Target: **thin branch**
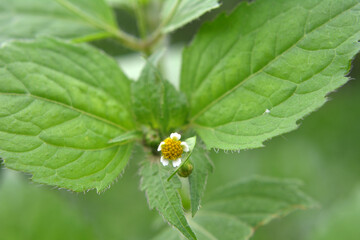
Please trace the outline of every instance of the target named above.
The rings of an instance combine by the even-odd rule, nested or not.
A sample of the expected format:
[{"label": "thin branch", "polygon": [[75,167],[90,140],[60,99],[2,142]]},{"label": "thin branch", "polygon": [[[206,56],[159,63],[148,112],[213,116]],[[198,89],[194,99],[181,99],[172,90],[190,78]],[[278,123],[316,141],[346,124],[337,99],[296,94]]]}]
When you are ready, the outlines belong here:
[{"label": "thin branch", "polygon": [[146,22],[144,16],[145,16],[143,7],[139,2],[139,0],[135,1],[134,2],[134,6],[135,10],[134,10],[137,20],[137,24],[139,32],[141,39],[145,39],[147,36],[147,27]]}]

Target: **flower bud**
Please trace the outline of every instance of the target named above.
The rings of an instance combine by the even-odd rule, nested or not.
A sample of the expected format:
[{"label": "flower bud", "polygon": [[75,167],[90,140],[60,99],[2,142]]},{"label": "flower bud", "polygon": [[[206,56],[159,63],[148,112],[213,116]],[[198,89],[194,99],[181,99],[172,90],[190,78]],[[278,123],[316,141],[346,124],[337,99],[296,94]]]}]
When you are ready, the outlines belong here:
[{"label": "flower bud", "polygon": [[189,161],[187,162],[178,170],[177,174],[181,177],[185,178],[189,176],[192,173],[193,169],[193,164]]},{"label": "flower bud", "polygon": [[157,131],[153,131],[155,130],[148,129],[146,132],[144,137],[145,143],[148,146],[155,149],[160,141],[161,141],[161,139]]}]

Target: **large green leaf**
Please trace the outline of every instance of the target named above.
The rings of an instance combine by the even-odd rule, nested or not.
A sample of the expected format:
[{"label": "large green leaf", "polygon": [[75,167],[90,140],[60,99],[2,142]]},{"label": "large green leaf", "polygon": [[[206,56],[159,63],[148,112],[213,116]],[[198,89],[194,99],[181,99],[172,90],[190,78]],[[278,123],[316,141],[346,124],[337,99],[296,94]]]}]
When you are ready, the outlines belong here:
[{"label": "large green leaf", "polygon": [[[148,4],[150,0],[106,0],[106,2],[110,5],[117,7],[123,7],[134,8],[138,6],[136,5],[144,5]],[[156,1],[158,0],[155,0]]]},{"label": "large green leaf", "polygon": [[165,0],[164,3],[163,9],[161,14],[165,25],[163,30],[165,33],[173,31],[194,20],[209,11],[220,6],[217,0],[203,0],[199,1],[189,0]]},{"label": "large green leaf", "polygon": [[[297,209],[304,209],[316,206],[313,201],[299,190],[299,185],[297,182],[288,180],[279,180],[267,178],[260,178],[258,177],[228,185],[221,188],[213,193],[204,204],[203,208],[200,209],[195,218],[189,220],[190,225],[196,234],[199,240],[215,239],[228,240],[236,239],[237,240],[248,240],[253,234],[255,229],[264,224],[277,217],[283,216]],[[154,238],[159,240],[171,237],[176,240],[176,232],[171,233],[167,231]]]},{"label": "large green leaf", "polygon": [[246,224],[255,228],[265,224],[277,217],[283,216],[297,209],[302,209],[311,208],[316,206],[315,202],[308,197],[298,189],[301,185],[298,181],[290,180],[283,180],[261,177],[254,177],[249,179],[230,184],[221,188],[209,195],[202,212],[209,214],[229,214]]},{"label": "large green leaf", "polygon": [[208,174],[213,170],[213,166],[211,161],[208,156],[206,151],[200,146],[197,146],[194,150],[190,158],[193,165],[193,170],[189,177],[189,186],[190,190],[191,206],[192,216],[194,216],[200,207],[201,199],[204,193],[207,181]]},{"label": "large green leaf", "polygon": [[130,101],[130,82],[118,67],[116,62],[95,49],[84,45],[74,45],[51,39],[40,39],[32,42],[13,42],[5,45],[0,51],[0,155],[4,160],[7,167],[33,174],[33,180],[37,182],[54,185],[79,191],[95,188],[100,192],[108,187],[119,175],[127,163],[131,150],[131,144],[120,145],[107,143],[112,139],[133,128],[133,123],[129,109]]},{"label": "large green leaf", "polygon": [[360,4],[358,0],[259,0],[250,4],[242,3],[230,16],[222,15],[215,21],[203,27],[192,44],[184,51],[181,81],[181,89],[186,93],[190,103],[192,124],[209,148],[242,149],[261,147],[264,141],[270,138],[297,128],[297,121],[324,104],[328,93],[333,91],[349,80],[344,76],[349,70],[349,62],[359,50],[360,46],[357,42],[360,38]]},{"label": "large green leaf", "polygon": [[116,137],[116,138],[110,140],[109,143],[123,143],[132,141],[143,138],[142,137],[142,133],[139,131],[134,130],[132,131],[128,131],[121,135]]},{"label": "large green leaf", "polygon": [[90,24],[101,29],[112,29],[117,27],[116,21],[112,11],[110,7],[106,4],[104,0],[90,0],[92,1],[86,0],[55,0],[66,8],[71,11]]},{"label": "large green leaf", "polygon": [[166,180],[170,174],[169,170],[161,165],[159,162],[144,161],[140,173],[142,177],[141,188],[146,194],[150,208],[152,209],[156,208],[165,219],[168,222],[175,227],[188,239],[196,239],[195,235],[188,224],[184,214],[179,194],[177,189],[181,188],[181,183],[177,176],[175,176],[169,181]]},{"label": "large green leaf", "polygon": [[0,0],[0,23],[1,27],[0,32],[0,43],[10,39],[31,39],[40,36],[55,36],[69,39],[86,36],[92,34],[101,34],[101,32],[90,25],[61,6],[53,0]]},{"label": "large green leaf", "polygon": [[155,65],[159,56],[156,54],[150,58],[143,70],[139,79],[132,84],[133,103],[134,111],[139,122],[146,124],[155,129],[161,129],[164,134],[166,134],[172,129],[182,126],[186,120],[187,114],[187,105],[186,98],[183,93],[178,92],[173,85],[164,79],[162,77]]},{"label": "large green leaf", "polygon": [[131,0],[106,0],[107,3],[111,5],[130,5]]}]

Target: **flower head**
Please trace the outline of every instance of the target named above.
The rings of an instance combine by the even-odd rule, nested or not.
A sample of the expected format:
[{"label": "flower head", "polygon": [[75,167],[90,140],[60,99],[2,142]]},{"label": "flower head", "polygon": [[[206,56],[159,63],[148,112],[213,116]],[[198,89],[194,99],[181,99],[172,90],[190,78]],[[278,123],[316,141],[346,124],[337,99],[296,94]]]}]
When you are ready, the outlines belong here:
[{"label": "flower head", "polygon": [[181,135],[177,133],[172,133],[169,138],[167,138],[159,144],[157,151],[161,151],[162,155],[160,160],[163,165],[166,166],[169,164],[169,161],[173,161],[172,162],[173,167],[177,167],[180,166],[181,162],[181,157],[183,153],[183,152],[187,152],[189,151],[189,147],[186,142],[182,142],[180,141]]}]

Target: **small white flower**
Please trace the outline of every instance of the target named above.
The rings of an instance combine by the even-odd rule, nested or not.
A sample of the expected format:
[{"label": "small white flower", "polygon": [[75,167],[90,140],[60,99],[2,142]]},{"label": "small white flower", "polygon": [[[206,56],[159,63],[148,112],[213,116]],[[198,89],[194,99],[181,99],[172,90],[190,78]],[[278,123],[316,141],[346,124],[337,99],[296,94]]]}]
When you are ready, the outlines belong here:
[{"label": "small white flower", "polygon": [[161,151],[162,155],[160,159],[160,161],[164,166],[168,165],[171,160],[173,167],[177,167],[181,165],[181,159],[183,152],[189,152],[189,147],[187,143],[186,142],[182,142],[180,141],[181,135],[177,133],[172,133],[170,136],[160,143],[157,150]]},{"label": "small white flower", "polygon": [[264,113],[267,114],[271,113],[270,112],[269,108],[268,110],[267,108]]},{"label": "small white flower", "polygon": [[181,139],[181,135],[175,132],[176,133],[171,133],[170,138],[174,140],[180,140]]},{"label": "small white flower", "polygon": [[166,144],[164,143],[166,142],[161,142],[158,147],[157,151],[161,151],[161,149],[162,145]]},{"label": "small white flower", "polygon": [[181,158],[176,159],[178,160],[172,162],[173,167],[177,167],[181,165]]},{"label": "small white flower", "polygon": [[169,163],[170,162],[161,156],[160,160],[163,165],[163,166],[167,166]]},{"label": "small white flower", "polygon": [[190,149],[189,148],[188,144],[185,142],[181,142],[181,144],[180,144],[182,147],[184,152],[189,152]]}]

